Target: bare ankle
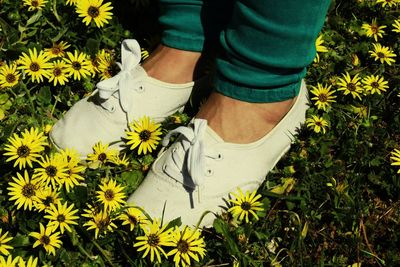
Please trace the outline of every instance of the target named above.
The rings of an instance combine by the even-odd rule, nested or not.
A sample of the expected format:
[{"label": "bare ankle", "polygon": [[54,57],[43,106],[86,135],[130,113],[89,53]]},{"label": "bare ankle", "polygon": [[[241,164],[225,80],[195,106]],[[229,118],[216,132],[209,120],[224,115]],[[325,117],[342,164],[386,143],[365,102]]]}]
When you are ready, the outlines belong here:
[{"label": "bare ankle", "polygon": [[201,52],[195,52],[176,49],[168,47],[163,45],[159,45],[158,47],[151,55],[142,65],[146,71],[149,76],[162,81],[170,83],[186,83],[190,82],[194,80],[195,74],[196,66],[201,56]]}]

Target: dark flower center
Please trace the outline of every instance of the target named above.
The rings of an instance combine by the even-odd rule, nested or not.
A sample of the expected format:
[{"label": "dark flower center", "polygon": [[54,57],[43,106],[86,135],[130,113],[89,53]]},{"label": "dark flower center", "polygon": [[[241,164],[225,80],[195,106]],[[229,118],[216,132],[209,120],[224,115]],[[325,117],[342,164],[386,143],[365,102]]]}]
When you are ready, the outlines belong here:
[{"label": "dark flower center", "polygon": [[98,160],[103,162],[107,159],[107,155],[104,153],[102,153],[98,155]]},{"label": "dark flower center", "polygon": [[64,222],[65,220],[65,215],[61,214],[57,216],[57,221],[60,222]]},{"label": "dark flower center", "polygon": [[32,6],[34,7],[38,7],[39,6],[39,2],[36,0],[32,0],[31,3]]},{"label": "dark flower center", "polygon": [[28,146],[24,145],[23,145],[19,147],[18,147],[17,151],[17,155],[20,157],[28,157],[30,154],[30,148]]},{"label": "dark flower center", "polygon": [[36,72],[40,70],[40,67],[38,63],[34,62],[33,61],[30,65],[30,67],[29,67],[31,71]]},{"label": "dark flower center", "polygon": [[88,9],[88,15],[93,18],[95,18],[99,16],[99,9],[97,7],[91,6]]},{"label": "dark flower center", "polygon": [[24,185],[22,189],[22,195],[27,198],[30,198],[35,195],[35,186],[29,183],[25,185]]},{"label": "dark flower center", "polygon": [[59,47],[55,46],[51,48],[51,50],[52,54],[57,55],[61,53],[61,49]]},{"label": "dark flower center", "polygon": [[56,77],[61,75],[62,74],[62,70],[59,68],[54,68],[53,73],[54,76]]},{"label": "dark flower center", "polygon": [[57,168],[54,166],[51,165],[45,168],[46,173],[48,176],[52,177],[56,176],[57,172]]},{"label": "dark flower center", "polygon": [[249,202],[245,201],[246,202],[241,203],[241,208],[246,211],[250,210],[251,208],[251,204]]},{"label": "dark flower center", "polygon": [[72,67],[74,70],[78,70],[78,72],[81,68],[81,64],[78,62],[76,61],[72,63]]},{"label": "dark flower center", "polygon": [[322,122],[321,121],[317,121],[316,120],[315,125],[318,126],[322,127]]},{"label": "dark flower center", "polygon": [[378,52],[377,55],[379,58],[385,58],[386,57],[384,53],[382,52]]},{"label": "dark flower center", "polygon": [[139,138],[142,139],[140,140],[144,142],[149,140],[151,136],[151,132],[147,130],[144,130],[139,133]]},{"label": "dark flower center", "polygon": [[40,239],[40,242],[45,245],[49,245],[50,243],[50,239],[47,235],[43,235]]},{"label": "dark flower center", "polygon": [[189,249],[189,244],[184,240],[180,240],[179,242],[178,240],[177,246],[177,250],[182,253],[187,253]]},{"label": "dark flower center", "polygon": [[109,201],[113,200],[115,195],[114,194],[113,190],[109,189],[105,191],[104,196],[107,201]]},{"label": "dark flower center", "polygon": [[46,206],[50,206],[51,203],[54,203],[54,198],[51,196],[45,196],[47,197],[43,200],[43,204]]},{"label": "dark flower center", "polygon": [[159,242],[159,237],[157,235],[153,234],[149,234],[148,239],[148,241],[147,241],[150,246],[154,247],[158,246]]},{"label": "dark flower center", "polygon": [[138,221],[136,217],[128,214],[128,216],[127,214],[129,222],[135,225],[139,222]]},{"label": "dark flower center", "polygon": [[379,88],[379,83],[377,82],[372,82],[371,85],[371,87],[376,88],[374,89]]},{"label": "dark flower center", "polygon": [[7,74],[6,77],[6,81],[9,83],[14,83],[16,80],[16,76],[13,74]]},{"label": "dark flower center", "polygon": [[326,94],[322,93],[318,96],[319,101],[322,102],[327,102],[328,98]]},{"label": "dark flower center", "polygon": [[350,91],[355,91],[356,87],[354,83],[348,83],[347,85],[347,89]]},{"label": "dark flower center", "polygon": [[97,225],[98,229],[102,231],[106,229],[110,223],[110,220],[108,216],[107,218],[99,220],[96,225]]},{"label": "dark flower center", "polygon": [[371,26],[371,31],[373,34],[377,34],[378,32],[378,26],[374,24],[372,25]]}]

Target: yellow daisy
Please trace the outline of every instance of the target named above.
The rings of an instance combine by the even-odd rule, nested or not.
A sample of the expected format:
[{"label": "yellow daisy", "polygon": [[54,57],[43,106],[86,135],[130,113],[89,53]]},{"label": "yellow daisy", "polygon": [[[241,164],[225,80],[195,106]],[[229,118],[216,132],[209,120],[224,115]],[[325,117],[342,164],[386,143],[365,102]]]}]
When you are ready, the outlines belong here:
[{"label": "yellow daisy", "polygon": [[48,69],[52,68],[52,64],[48,62],[50,58],[41,50],[38,55],[36,48],[27,50],[29,51],[29,56],[25,53],[23,53],[19,60],[20,66],[17,68],[22,70],[26,73],[31,77],[33,82],[43,82],[43,77],[48,78],[50,74]]},{"label": "yellow daisy", "polygon": [[73,149],[70,149],[66,148],[66,150],[60,150],[55,156],[60,158],[60,160],[66,162],[67,164],[67,176],[63,177],[61,181],[61,182],[65,187],[67,192],[69,193],[71,189],[78,185],[83,181],[86,179],[79,174],[83,173],[86,169],[86,167],[82,165],[79,165],[80,159],[80,157],[77,151]]},{"label": "yellow daisy", "polygon": [[101,50],[105,52],[103,52],[99,55],[98,66],[98,72],[99,70],[101,80],[104,80],[112,77],[116,75],[119,71],[120,70],[118,66],[116,61],[111,53],[104,51],[106,50]]},{"label": "yellow daisy", "polygon": [[318,133],[322,132],[324,134],[326,133],[326,129],[328,126],[328,122],[324,119],[321,117],[314,115],[312,115],[312,117],[306,119],[306,123],[308,128],[312,128],[314,131],[314,132]]},{"label": "yellow daisy", "polygon": [[9,182],[9,187],[7,188],[9,191],[8,195],[11,196],[9,199],[11,201],[15,200],[15,205],[17,205],[17,209],[19,209],[23,206],[24,211],[27,209],[32,210],[34,198],[38,189],[38,185],[31,180],[27,171],[25,169],[24,174],[24,178],[21,174],[17,173],[17,177],[13,177],[14,182]]},{"label": "yellow daisy", "polygon": [[108,212],[106,212],[101,210],[97,213],[94,213],[91,218],[91,220],[84,224],[83,225],[83,226],[87,226],[87,230],[91,230],[94,229],[95,231],[95,238],[97,239],[99,235],[99,233],[102,234],[106,234],[107,232],[108,231],[113,232],[114,228],[118,228],[117,227],[114,223]]},{"label": "yellow daisy", "polygon": [[74,207],[74,203],[67,207],[67,202],[63,203],[62,205],[60,201],[56,207],[54,204],[50,204],[50,208],[45,211],[49,214],[44,216],[44,218],[49,219],[48,227],[53,227],[53,231],[55,231],[58,227],[63,235],[64,231],[64,227],[67,231],[72,232],[70,225],[75,225],[79,224],[75,221],[80,217],[73,215],[79,211],[77,209],[73,209]]},{"label": "yellow daisy", "polygon": [[122,225],[129,225],[130,227],[130,231],[131,231],[137,226],[146,223],[147,219],[147,218],[140,209],[133,207],[132,207],[125,210],[124,210],[122,214],[118,216],[118,219],[122,221]]},{"label": "yellow daisy", "polygon": [[48,57],[52,58],[59,57],[64,57],[65,55],[65,50],[70,47],[70,44],[66,43],[68,42],[61,41],[58,43],[53,43],[53,47],[44,49],[45,53],[47,53]]},{"label": "yellow daisy", "polygon": [[51,183],[51,184],[54,189],[58,187],[58,186],[62,184],[62,180],[68,176],[67,171],[68,171],[66,162],[62,160],[58,157],[54,155],[49,156],[47,154],[39,163],[41,167],[35,169],[35,172],[33,176],[33,180],[37,183],[42,185],[47,186]]},{"label": "yellow daisy", "polygon": [[149,51],[147,49],[141,48],[141,60],[143,61],[149,57],[150,55]]},{"label": "yellow daisy", "polygon": [[311,87],[313,88],[310,92],[316,97],[312,97],[311,100],[315,100],[315,104],[316,104],[318,109],[321,109],[326,110],[326,109],[330,104],[337,101],[333,100],[337,97],[333,95],[332,94],[336,91],[332,90],[331,92],[331,85],[327,86],[326,84],[325,86],[319,83],[318,82],[317,87],[313,86]]},{"label": "yellow daisy", "polygon": [[325,43],[324,42],[323,37],[323,35],[319,35],[317,39],[316,40],[315,44],[316,50],[316,56],[314,60],[314,62],[319,62],[320,60],[319,54],[317,53],[323,53],[328,52],[328,48],[321,44]]},{"label": "yellow daisy", "polygon": [[382,7],[385,7],[386,5],[390,7],[395,6],[399,3],[399,0],[376,0],[377,5],[378,4],[381,3]]},{"label": "yellow daisy", "polygon": [[360,80],[362,80],[361,79],[357,73],[352,79],[347,71],[345,74],[341,74],[343,75],[343,80],[342,78],[338,78],[339,82],[337,82],[338,87],[339,85],[338,91],[343,91],[344,95],[346,95],[351,94],[353,98],[359,98],[361,101],[361,97],[360,95],[363,91]]},{"label": "yellow daisy", "polygon": [[358,56],[356,55],[358,54],[353,54],[351,58],[351,62],[353,66],[358,66],[360,65],[360,61]]},{"label": "yellow daisy", "polygon": [[91,22],[93,20],[98,28],[100,28],[107,24],[112,17],[112,12],[109,11],[113,9],[110,2],[103,4],[103,0],[80,0],[76,6],[76,11],[79,15],[79,17],[83,17],[83,22],[88,26]]},{"label": "yellow daisy", "polygon": [[173,259],[175,263],[175,267],[183,266],[181,267],[191,266],[191,258],[196,261],[199,262],[200,259],[204,258],[206,252],[204,239],[200,235],[201,232],[198,230],[193,230],[186,225],[182,231],[177,226],[172,233],[172,243],[174,244],[173,249],[166,255],[170,256],[174,255]]},{"label": "yellow daisy", "polygon": [[[390,158],[393,162],[390,164],[393,166],[400,166],[400,150],[396,149],[395,149],[391,152],[391,156]],[[399,169],[397,173],[400,173],[400,169]]]},{"label": "yellow daisy", "polygon": [[137,242],[134,245],[134,247],[138,247],[137,250],[139,252],[144,250],[143,259],[149,254],[151,263],[155,262],[155,256],[160,264],[161,260],[160,252],[167,258],[168,257],[166,253],[163,248],[163,246],[173,246],[172,240],[171,236],[172,228],[166,229],[166,225],[160,227],[160,221],[157,219],[153,219],[153,222],[149,222],[142,226],[142,228],[145,234],[144,236],[140,236],[136,238]]},{"label": "yellow daisy", "polygon": [[29,130],[25,129],[21,137],[14,133],[15,134],[7,139],[9,143],[5,146],[4,150],[8,152],[3,154],[10,157],[5,161],[7,162],[15,160],[13,167],[18,165],[20,169],[25,168],[27,163],[32,168],[32,162],[36,162],[41,157],[40,153],[46,148],[44,147],[48,145],[46,141],[47,137],[41,132],[36,128],[32,128]]},{"label": "yellow daisy", "polygon": [[25,262],[21,257],[19,262],[18,264],[18,267],[37,267],[38,265],[38,258],[30,256],[27,262]]},{"label": "yellow daisy", "polygon": [[59,193],[60,195],[60,193],[54,190],[50,187],[40,187],[36,192],[36,194],[34,198],[34,205],[36,209],[40,212],[50,208],[51,203],[56,205],[56,204],[60,203]]},{"label": "yellow daisy", "polygon": [[68,74],[66,64],[65,62],[61,60],[57,60],[57,61],[52,62],[52,67],[53,68],[49,69],[49,82],[52,82],[53,80],[53,85],[56,86],[57,84],[64,85],[68,82],[68,77],[67,79]]},{"label": "yellow daisy", "polygon": [[2,235],[2,230],[0,227],[0,253],[6,256],[10,254],[11,253],[7,250],[11,250],[14,248],[6,243],[10,242],[9,241],[13,239],[12,237],[8,237],[6,236],[10,233],[8,231],[6,232]]},{"label": "yellow daisy", "polygon": [[385,92],[388,87],[389,89],[388,82],[383,79],[385,78],[378,76],[380,75],[372,75],[365,77],[362,81],[362,82],[364,85],[364,89],[371,94],[376,94],[374,93],[380,94],[383,92]]},{"label": "yellow daisy", "polygon": [[36,246],[42,245],[48,254],[53,254],[55,257],[55,249],[61,247],[62,243],[59,239],[60,232],[54,232],[53,234],[53,227],[47,227],[45,228],[41,222],[40,225],[40,232],[33,232],[29,235],[37,239],[37,241],[33,244],[33,248],[38,247]]},{"label": "yellow daisy", "polygon": [[376,22],[376,18],[372,20],[371,24],[365,23],[362,24],[362,29],[363,29],[365,34],[369,37],[373,37],[376,42],[378,41],[378,37],[381,38],[382,38],[385,33],[383,29],[387,27],[388,26],[379,26]]},{"label": "yellow daisy", "polygon": [[379,61],[383,64],[384,63],[388,63],[386,64],[390,65],[395,62],[395,59],[392,58],[397,56],[394,54],[392,50],[389,47],[383,46],[380,44],[373,44],[374,48],[374,50],[369,52],[374,59],[375,61]]},{"label": "yellow daisy", "polygon": [[114,211],[120,208],[122,204],[126,204],[124,199],[126,196],[124,192],[123,193],[124,187],[120,186],[115,183],[117,182],[111,179],[107,182],[104,182],[100,187],[101,190],[96,192],[98,201],[100,201],[104,206],[104,210],[107,211]]},{"label": "yellow daisy", "polygon": [[73,76],[74,80],[80,80],[80,79],[90,75],[90,64],[91,64],[87,59],[87,55],[82,52],[77,52],[79,51],[75,50],[73,55],[71,52],[67,52],[67,57],[65,58],[64,59],[67,64],[66,65],[66,70],[68,73],[68,75]]},{"label": "yellow daisy", "polygon": [[391,30],[394,32],[400,33],[400,19],[397,20],[394,20],[394,23],[391,25],[395,28]]},{"label": "yellow daisy", "polygon": [[14,258],[13,259],[12,255],[10,255],[6,258],[0,256],[0,266],[3,267],[16,267],[19,261],[20,261],[20,257],[18,256]]},{"label": "yellow daisy", "polygon": [[234,217],[241,221],[242,221],[244,218],[247,224],[249,221],[249,214],[253,215],[256,220],[260,219],[256,213],[263,210],[262,203],[256,200],[262,198],[260,194],[256,195],[256,190],[250,194],[247,190],[245,196],[242,191],[239,187],[238,189],[238,193],[231,193],[236,198],[228,201],[234,204],[227,212],[231,212]]},{"label": "yellow daisy", "polygon": [[69,5],[76,5],[77,4],[79,0],[66,0],[66,4]]},{"label": "yellow daisy", "polygon": [[29,6],[28,11],[41,10],[45,5],[48,1],[46,0],[24,0],[24,6]]},{"label": "yellow daisy", "polygon": [[112,161],[114,164],[127,167],[129,164],[129,160],[130,159],[126,158],[126,154],[124,153],[120,153],[119,156],[115,156],[112,160]]},{"label": "yellow daisy", "polygon": [[87,160],[90,161],[95,162],[99,162],[100,164],[104,164],[107,162],[112,162],[114,158],[114,157],[118,156],[119,152],[118,150],[109,148],[108,146],[110,146],[108,144],[102,145],[102,142],[97,142],[93,147],[93,151],[94,153],[87,155]]},{"label": "yellow daisy", "polygon": [[1,86],[6,88],[8,87],[12,87],[18,84],[19,80],[20,74],[17,70],[17,66],[14,62],[14,64],[7,65],[3,65],[0,69],[0,84]]},{"label": "yellow daisy", "polygon": [[125,138],[129,141],[125,144],[130,145],[130,149],[132,150],[139,146],[138,150],[138,154],[146,154],[153,151],[161,139],[160,135],[162,134],[160,127],[161,127],[161,124],[155,122],[145,115],[143,118],[130,124],[131,131],[126,131],[127,137]]}]

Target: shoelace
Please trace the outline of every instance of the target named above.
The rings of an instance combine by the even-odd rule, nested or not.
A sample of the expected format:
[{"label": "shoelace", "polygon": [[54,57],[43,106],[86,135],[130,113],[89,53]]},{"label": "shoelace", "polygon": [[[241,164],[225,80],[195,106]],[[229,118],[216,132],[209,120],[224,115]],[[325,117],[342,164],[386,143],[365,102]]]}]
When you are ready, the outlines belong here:
[{"label": "shoelace", "polygon": [[[215,151],[210,151],[207,148],[207,154],[205,150],[203,137],[207,128],[207,120],[195,119],[193,122],[193,127],[189,127],[181,126],[169,132],[163,139],[162,144],[165,148],[169,143],[171,137],[176,134],[181,134],[181,138],[182,145],[187,154],[186,165],[191,181],[195,186],[199,187],[204,184],[206,164],[206,157],[215,159],[219,158],[219,154],[215,153]],[[164,165],[163,170],[169,175],[173,177],[178,177],[183,179],[183,176],[181,168],[183,168],[182,163],[184,159],[180,157],[181,155],[172,151],[171,159],[172,159],[173,166],[168,164]],[[189,191],[192,209],[194,206],[191,191],[190,193]],[[200,192],[198,191],[200,197]],[[200,198],[198,200],[200,203]]]},{"label": "shoelace", "polygon": [[[132,89],[132,85],[138,83],[138,78],[135,78],[134,71],[139,64],[141,59],[141,50],[139,45],[137,41],[133,39],[127,39],[122,42],[121,49],[121,63],[117,63],[121,71],[115,76],[97,83],[97,88],[99,92],[99,97],[106,100],[110,98],[117,90],[119,95],[119,100],[121,107],[127,114],[130,109],[130,106],[133,101],[131,96],[133,95],[128,92],[133,89],[139,91],[140,91],[144,88],[140,86],[133,88]],[[109,111],[113,111],[114,107],[107,101],[104,101],[101,105],[103,108]]]}]

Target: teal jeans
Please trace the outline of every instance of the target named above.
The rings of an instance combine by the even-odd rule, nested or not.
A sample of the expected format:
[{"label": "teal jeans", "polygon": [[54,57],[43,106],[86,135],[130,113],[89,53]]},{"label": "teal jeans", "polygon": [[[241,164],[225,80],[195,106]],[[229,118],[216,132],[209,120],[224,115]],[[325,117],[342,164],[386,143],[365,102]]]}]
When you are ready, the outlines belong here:
[{"label": "teal jeans", "polygon": [[315,41],[323,25],[331,0],[160,0],[160,22],[164,29],[162,37],[162,43],[167,46],[183,50],[201,52],[207,43],[219,43],[221,49],[216,61],[217,69],[215,80],[215,90],[229,97],[249,102],[259,103],[283,101],[297,96],[300,89],[300,84],[306,73],[306,68],[313,60],[315,56]]}]

